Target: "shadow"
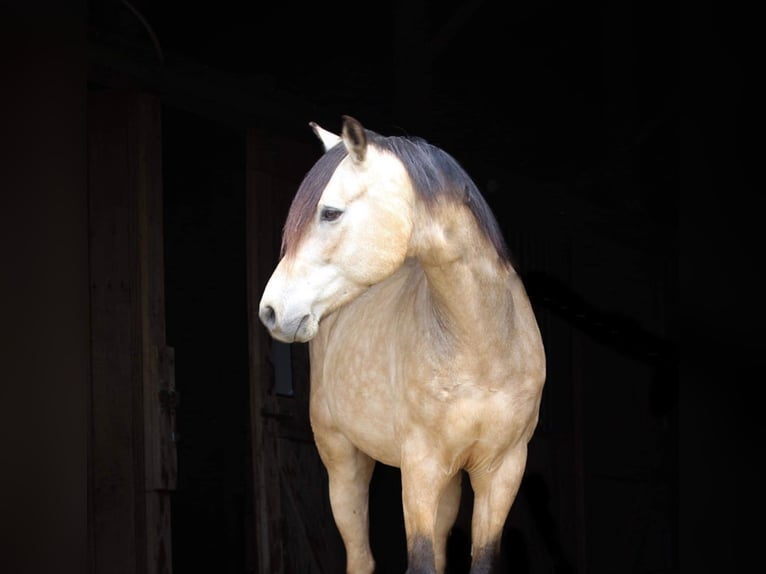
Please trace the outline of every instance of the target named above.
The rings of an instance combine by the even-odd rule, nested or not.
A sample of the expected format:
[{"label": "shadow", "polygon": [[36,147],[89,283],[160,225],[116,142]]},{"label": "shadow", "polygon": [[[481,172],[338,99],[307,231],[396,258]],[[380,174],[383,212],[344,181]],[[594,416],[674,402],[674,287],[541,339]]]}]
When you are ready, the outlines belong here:
[{"label": "shadow", "polygon": [[445,574],[464,574],[470,572],[471,560],[471,546],[470,535],[462,528],[456,525],[452,530],[449,537],[447,545],[447,566],[445,570]]},{"label": "shadow", "polygon": [[[531,516],[546,552],[550,559],[553,567],[552,572],[556,574],[574,574],[575,569],[566,556],[554,518],[550,510],[550,493],[543,477],[537,473],[528,473],[524,478],[522,488],[520,493],[527,504]],[[525,564],[516,565],[508,572],[529,572],[528,557]],[[512,549],[512,544],[516,543],[515,538],[510,538],[506,544],[507,548]]]},{"label": "shadow", "polygon": [[547,309],[585,333],[601,344],[635,360],[654,367],[655,375],[650,391],[650,402],[653,414],[658,417],[667,415],[675,406],[677,399],[674,381],[677,380],[677,350],[674,342],[657,336],[644,329],[634,320],[618,314],[606,312],[598,308],[576,293],[565,283],[542,272],[532,272],[525,276],[525,286],[533,304]]}]

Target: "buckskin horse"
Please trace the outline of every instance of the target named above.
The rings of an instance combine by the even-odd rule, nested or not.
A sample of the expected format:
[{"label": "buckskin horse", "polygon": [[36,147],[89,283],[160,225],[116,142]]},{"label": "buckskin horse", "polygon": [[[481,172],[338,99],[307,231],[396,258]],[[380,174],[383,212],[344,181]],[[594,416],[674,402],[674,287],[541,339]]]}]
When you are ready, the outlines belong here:
[{"label": "buckskin horse", "polygon": [[471,574],[490,572],[499,551],[503,528],[525,470],[528,444],[536,427],[546,368],[544,347],[532,307],[494,215],[471,178],[451,155],[419,138],[382,136],[365,128],[355,119],[345,115],[340,136],[310,123],[326,150],[304,178],[293,200],[283,230],[281,258],[263,292],[258,315],[274,339],[286,342],[309,342],[310,376],[310,419],[318,452],[328,473],[331,510],[345,546],[347,573],[372,573],[375,567],[369,541],[368,490],[376,460],[400,469],[409,574],[445,572],[447,538],[459,510],[462,471],[468,475],[474,498],[471,520]]}]

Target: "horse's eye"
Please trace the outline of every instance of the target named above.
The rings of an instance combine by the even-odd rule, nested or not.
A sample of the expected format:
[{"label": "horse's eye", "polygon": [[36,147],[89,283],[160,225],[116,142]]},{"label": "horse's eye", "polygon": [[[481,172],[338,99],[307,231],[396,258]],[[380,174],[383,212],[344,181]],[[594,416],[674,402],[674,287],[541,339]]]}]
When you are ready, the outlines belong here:
[{"label": "horse's eye", "polygon": [[339,209],[330,207],[325,207],[321,209],[320,217],[321,221],[331,222],[336,220],[342,215],[343,211]]}]

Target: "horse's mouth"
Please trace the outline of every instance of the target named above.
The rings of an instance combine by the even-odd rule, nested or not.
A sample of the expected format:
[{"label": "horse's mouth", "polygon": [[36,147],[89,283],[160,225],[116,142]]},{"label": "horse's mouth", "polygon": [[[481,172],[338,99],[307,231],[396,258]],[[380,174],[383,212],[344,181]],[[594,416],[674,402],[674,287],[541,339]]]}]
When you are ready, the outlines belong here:
[{"label": "horse's mouth", "polygon": [[301,319],[293,335],[293,342],[298,342],[302,343],[307,342],[313,338],[316,334],[318,326],[317,322],[312,314],[306,314]]},{"label": "horse's mouth", "polygon": [[[316,335],[318,327],[317,322],[312,315],[308,314],[302,317],[296,324],[287,325],[276,323],[266,325],[272,338],[279,341],[287,344],[308,342]],[[290,326],[295,325],[295,327]]]}]

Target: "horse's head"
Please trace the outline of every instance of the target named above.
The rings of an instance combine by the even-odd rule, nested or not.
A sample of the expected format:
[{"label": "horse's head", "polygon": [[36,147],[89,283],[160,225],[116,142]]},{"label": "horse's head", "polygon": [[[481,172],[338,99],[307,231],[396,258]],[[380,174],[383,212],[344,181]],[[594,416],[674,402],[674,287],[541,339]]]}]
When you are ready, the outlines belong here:
[{"label": "horse's head", "polygon": [[[282,258],[266,286],[260,304],[259,317],[274,338],[287,342],[306,342],[315,336],[322,318],[358,296],[368,288],[390,276],[403,262],[407,253],[413,226],[412,214],[414,199],[411,183],[403,165],[395,156],[369,143],[369,134],[356,119],[344,116],[342,135],[337,136],[312,123],[311,127],[322,142],[327,152],[306,176],[293,201],[285,226]],[[344,155],[328,179],[321,177],[323,160],[326,169],[330,154],[338,157],[338,151]]]}]

